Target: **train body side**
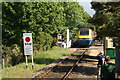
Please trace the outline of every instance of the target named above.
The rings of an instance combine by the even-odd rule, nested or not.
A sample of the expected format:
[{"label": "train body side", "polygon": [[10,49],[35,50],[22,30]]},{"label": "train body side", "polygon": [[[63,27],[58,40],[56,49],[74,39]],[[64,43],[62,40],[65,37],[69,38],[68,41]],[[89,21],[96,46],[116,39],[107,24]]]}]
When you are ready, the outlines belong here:
[{"label": "train body side", "polygon": [[77,38],[76,43],[78,46],[87,46],[91,45],[95,37],[95,32],[91,30],[93,29],[86,28],[82,28],[78,30]]}]

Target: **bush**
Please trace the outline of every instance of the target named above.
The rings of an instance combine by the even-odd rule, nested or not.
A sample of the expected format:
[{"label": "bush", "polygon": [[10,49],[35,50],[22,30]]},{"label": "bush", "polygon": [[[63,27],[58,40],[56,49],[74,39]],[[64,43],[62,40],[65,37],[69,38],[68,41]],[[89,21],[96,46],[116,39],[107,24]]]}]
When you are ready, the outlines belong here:
[{"label": "bush", "polygon": [[[9,47],[4,45],[3,44],[2,49],[3,55],[2,56],[5,61],[5,65],[6,67],[11,66],[13,66],[17,64],[21,61],[22,61],[24,57],[23,52],[24,54],[23,50],[23,46],[17,46],[20,44],[14,44]],[[37,36],[33,38],[33,43],[34,53],[40,53],[40,51],[46,51],[51,48],[53,41],[53,39],[50,34],[44,32],[40,32],[36,35]]]},{"label": "bush", "polygon": [[20,46],[19,48],[17,44],[14,44],[10,47],[6,47],[4,44],[2,47],[2,54],[3,52],[2,57],[5,61],[5,67],[17,65],[15,64],[19,63],[20,59],[21,61],[23,57],[22,58],[22,54],[20,50]]},{"label": "bush", "polygon": [[43,32],[39,32],[38,35],[40,36],[35,37],[34,44],[34,50],[41,51],[45,51],[51,48],[53,41],[53,39],[51,35],[47,33]]}]

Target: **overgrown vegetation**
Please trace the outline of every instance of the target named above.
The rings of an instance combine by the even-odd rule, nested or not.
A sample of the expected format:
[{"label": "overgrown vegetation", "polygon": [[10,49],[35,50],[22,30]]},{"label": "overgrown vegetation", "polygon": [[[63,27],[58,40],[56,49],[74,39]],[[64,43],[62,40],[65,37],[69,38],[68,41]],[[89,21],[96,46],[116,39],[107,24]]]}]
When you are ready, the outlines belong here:
[{"label": "overgrown vegetation", "polygon": [[19,64],[15,66],[12,66],[8,68],[2,69],[2,77],[5,78],[30,78],[35,74],[33,74],[35,71],[40,69],[44,67],[48,64],[49,64],[57,59],[58,59],[63,56],[67,55],[71,52],[67,49],[56,47],[54,47],[50,50],[42,52],[39,54],[34,55],[34,60],[35,66],[34,64],[34,68],[32,71],[31,56],[28,57],[29,59],[28,69],[26,69],[26,64],[24,63],[25,61],[24,59],[24,62]]}]

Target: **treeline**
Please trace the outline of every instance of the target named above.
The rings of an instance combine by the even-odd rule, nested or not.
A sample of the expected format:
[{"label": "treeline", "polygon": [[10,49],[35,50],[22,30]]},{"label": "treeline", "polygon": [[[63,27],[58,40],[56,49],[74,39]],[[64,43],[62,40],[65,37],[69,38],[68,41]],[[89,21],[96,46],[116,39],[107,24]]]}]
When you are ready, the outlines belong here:
[{"label": "treeline", "polygon": [[63,36],[66,36],[66,29],[69,28],[71,32],[71,37],[75,37],[77,28],[78,27],[75,27],[79,25],[83,27],[90,26],[88,27],[93,27],[93,25],[89,24],[87,21],[90,17],[84,10],[82,6],[80,6],[80,4],[76,2],[8,2],[3,2],[2,5],[2,42],[3,46],[2,49],[3,55],[3,59],[5,59],[6,64],[9,64],[6,66],[14,65],[22,60],[23,50],[23,38],[22,40],[23,33],[32,33],[33,37],[34,51],[35,54],[40,53],[40,51],[47,50],[54,46],[56,42],[56,37],[58,33],[63,33]]},{"label": "treeline", "polygon": [[100,35],[100,36],[105,37],[105,36],[109,37],[113,37],[115,42],[118,44],[120,44],[120,36],[119,38],[120,34],[120,2],[92,2],[91,5],[92,3],[92,7],[96,12],[96,13],[93,17],[93,18],[89,20],[90,22],[98,26],[97,29]]}]

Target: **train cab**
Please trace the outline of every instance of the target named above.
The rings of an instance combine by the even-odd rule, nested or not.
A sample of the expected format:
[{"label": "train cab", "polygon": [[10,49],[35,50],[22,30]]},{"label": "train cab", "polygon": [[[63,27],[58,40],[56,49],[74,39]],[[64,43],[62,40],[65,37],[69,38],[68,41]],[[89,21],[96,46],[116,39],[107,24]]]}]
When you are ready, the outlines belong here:
[{"label": "train cab", "polygon": [[77,40],[76,41],[77,45],[82,46],[87,46],[91,45],[93,40],[94,40],[96,34],[92,29],[88,28],[79,28],[77,35]]}]

